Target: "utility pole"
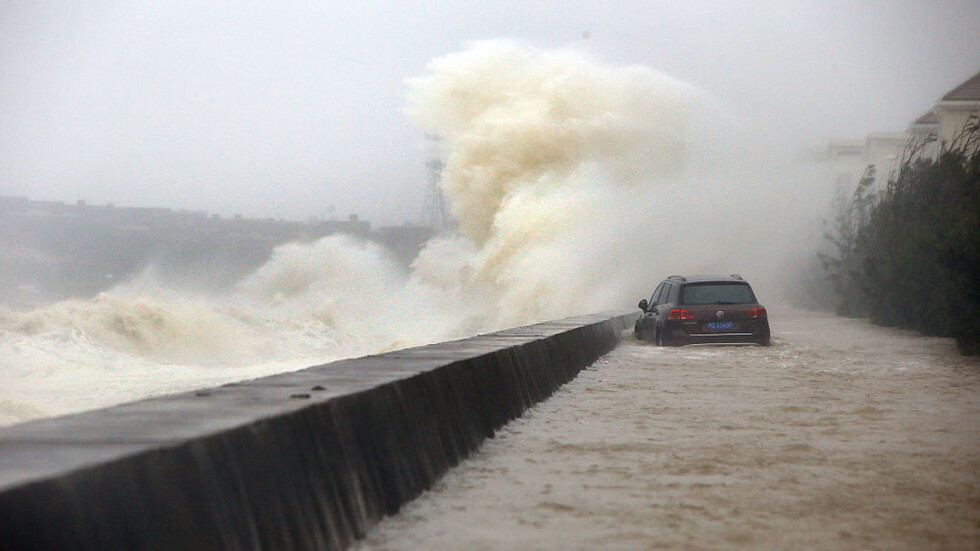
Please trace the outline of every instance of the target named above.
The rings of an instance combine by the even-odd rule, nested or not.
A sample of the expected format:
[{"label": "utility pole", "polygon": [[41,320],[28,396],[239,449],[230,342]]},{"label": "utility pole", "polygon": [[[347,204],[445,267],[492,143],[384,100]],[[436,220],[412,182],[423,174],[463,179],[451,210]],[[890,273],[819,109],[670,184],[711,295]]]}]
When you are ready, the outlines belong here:
[{"label": "utility pole", "polygon": [[423,206],[423,223],[431,228],[436,234],[452,229],[454,225],[448,210],[448,206],[444,196],[438,184],[445,164],[438,156],[439,152],[438,143],[441,139],[436,135],[425,134],[428,145],[429,159],[425,162],[428,170],[428,180],[425,199]]}]

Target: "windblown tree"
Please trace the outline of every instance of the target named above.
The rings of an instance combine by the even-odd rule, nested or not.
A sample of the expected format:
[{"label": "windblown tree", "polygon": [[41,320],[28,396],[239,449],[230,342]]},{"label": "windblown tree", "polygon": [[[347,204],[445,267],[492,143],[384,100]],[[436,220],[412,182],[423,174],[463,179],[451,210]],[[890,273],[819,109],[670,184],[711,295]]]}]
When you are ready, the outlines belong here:
[{"label": "windblown tree", "polygon": [[879,194],[870,190],[874,172],[868,171],[851,197],[839,203],[833,225],[825,237],[832,246],[832,252],[821,256],[821,264],[838,297],[842,314],[868,316],[873,323],[914,329],[926,334],[955,337],[962,351],[968,354],[980,354],[980,188],[980,120],[975,114],[969,120],[963,132],[934,158],[924,158],[911,149],[898,172],[890,179],[886,189]]},{"label": "windblown tree", "polygon": [[873,189],[876,172],[875,166],[870,165],[865,170],[855,190],[848,196],[844,189],[839,189],[834,204],[835,216],[832,222],[825,222],[824,238],[831,245],[831,252],[817,253],[820,264],[838,298],[837,313],[841,315],[858,316],[865,314],[863,295],[859,285],[864,251],[860,244],[862,229],[868,225],[875,202],[878,196]]}]

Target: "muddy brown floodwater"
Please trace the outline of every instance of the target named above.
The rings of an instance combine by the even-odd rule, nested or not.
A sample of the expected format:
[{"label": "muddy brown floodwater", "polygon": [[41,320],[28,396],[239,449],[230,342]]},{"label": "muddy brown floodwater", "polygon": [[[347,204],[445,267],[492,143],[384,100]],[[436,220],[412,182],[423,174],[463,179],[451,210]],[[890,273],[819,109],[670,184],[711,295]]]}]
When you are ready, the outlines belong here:
[{"label": "muddy brown floodwater", "polygon": [[959,357],[951,341],[869,326],[861,321],[787,310],[771,314],[775,344],[769,348],[713,347],[659,348],[629,339],[544,402],[501,430],[481,451],[445,476],[435,488],[378,525],[356,548],[363,550],[465,549],[469,550],[552,549],[910,549],[980,549],[980,360]]}]

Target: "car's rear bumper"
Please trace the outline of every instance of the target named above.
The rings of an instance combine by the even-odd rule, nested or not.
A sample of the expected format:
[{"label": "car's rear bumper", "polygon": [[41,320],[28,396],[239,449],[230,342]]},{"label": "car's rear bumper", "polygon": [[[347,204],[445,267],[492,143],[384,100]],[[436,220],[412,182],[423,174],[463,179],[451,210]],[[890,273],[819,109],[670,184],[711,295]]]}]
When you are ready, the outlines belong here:
[{"label": "car's rear bumper", "polygon": [[687,344],[705,344],[734,343],[759,344],[761,338],[751,333],[712,333],[710,334],[690,334],[686,336]]},{"label": "car's rear bumper", "polygon": [[770,342],[770,334],[767,326],[757,326],[751,331],[721,332],[696,332],[697,324],[685,324],[667,329],[662,344],[677,346],[691,344],[753,344],[767,346]]}]

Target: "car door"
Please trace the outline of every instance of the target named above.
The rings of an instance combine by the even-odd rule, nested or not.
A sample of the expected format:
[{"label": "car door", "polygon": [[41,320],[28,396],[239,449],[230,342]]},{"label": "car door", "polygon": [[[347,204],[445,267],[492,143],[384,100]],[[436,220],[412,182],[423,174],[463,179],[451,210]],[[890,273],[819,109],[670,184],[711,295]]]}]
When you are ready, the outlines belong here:
[{"label": "car door", "polygon": [[669,297],[672,295],[671,290],[674,286],[672,283],[664,281],[658,289],[653,299],[651,299],[651,310],[655,311],[659,326],[662,325],[666,318],[667,313],[669,310]]},{"label": "car door", "polygon": [[643,315],[638,318],[635,327],[638,332],[650,331],[651,336],[657,322],[655,315],[656,311],[655,306],[658,299],[661,295],[666,282],[661,282],[656,288],[648,302]]}]

